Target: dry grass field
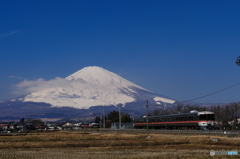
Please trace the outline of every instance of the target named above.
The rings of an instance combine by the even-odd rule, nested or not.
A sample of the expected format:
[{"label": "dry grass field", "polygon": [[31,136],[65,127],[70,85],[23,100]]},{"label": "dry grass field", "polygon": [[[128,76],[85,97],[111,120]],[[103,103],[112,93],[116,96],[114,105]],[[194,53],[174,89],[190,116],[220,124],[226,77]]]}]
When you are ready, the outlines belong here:
[{"label": "dry grass field", "polygon": [[0,135],[0,159],[55,159],[75,158],[86,159],[140,159],[177,158],[183,158],[187,159],[198,158],[206,159],[211,158],[240,158],[240,155],[235,156],[225,155],[210,156],[210,150],[221,151],[236,151],[240,152],[240,139],[229,140],[229,139],[222,137],[215,137],[220,139],[217,143],[211,140],[211,136],[183,136],[163,134],[150,134],[149,136],[145,134],[129,134],[112,132],[114,133],[102,133],[96,132],[88,133],[81,131],[69,131],[47,132],[25,133],[8,136]]}]

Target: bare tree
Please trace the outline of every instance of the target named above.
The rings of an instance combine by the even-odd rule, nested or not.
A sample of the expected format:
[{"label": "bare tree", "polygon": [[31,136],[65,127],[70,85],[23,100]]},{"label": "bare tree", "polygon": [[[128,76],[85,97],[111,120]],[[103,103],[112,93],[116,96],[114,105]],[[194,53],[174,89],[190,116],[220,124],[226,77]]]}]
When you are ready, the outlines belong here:
[{"label": "bare tree", "polygon": [[172,112],[173,113],[187,113],[193,110],[202,111],[208,110],[210,108],[206,107],[203,107],[196,104],[184,103],[178,102],[180,103],[176,103],[174,107],[173,105]]},{"label": "bare tree", "polygon": [[238,120],[240,108],[240,104],[238,103],[230,103],[229,106],[230,112],[229,116],[232,127],[232,129],[236,128],[238,124]]},{"label": "bare tree", "polygon": [[150,113],[151,116],[163,115],[167,115],[171,114],[171,110],[167,109],[160,107],[162,108],[157,108],[155,109],[151,112]]},{"label": "bare tree", "polygon": [[222,115],[221,112],[222,114],[221,107],[222,106],[218,105],[216,106],[212,106],[211,108],[215,115],[215,120],[217,125],[221,130],[222,126],[221,128],[222,125],[221,118]]},{"label": "bare tree", "polygon": [[183,113],[185,105],[184,104],[184,103],[179,102],[177,103],[172,107],[171,112],[172,113],[174,114]]},{"label": "bare tree", "polygon": [[[240,104],[238,103],[231,103],[229,104],[228,104],[220,106],[221,105],[216,106],[212,106],[212,110],[215,114],[215,121],[216,121],[218,126],[222,129],[226,129],[226,128],[231,126],[232,127],[232,129],[238,125],[237,120],[239,116],[240,110]],[[230,124],[231,122],[231,125]]]},{"label": "bare tree", "polygon": [[200,106],[196,104],[189,104],[185,105],[185,110],[186,112],[190,112],[191,110],[204,111],[208,110],[208,107],[204,106]]}]

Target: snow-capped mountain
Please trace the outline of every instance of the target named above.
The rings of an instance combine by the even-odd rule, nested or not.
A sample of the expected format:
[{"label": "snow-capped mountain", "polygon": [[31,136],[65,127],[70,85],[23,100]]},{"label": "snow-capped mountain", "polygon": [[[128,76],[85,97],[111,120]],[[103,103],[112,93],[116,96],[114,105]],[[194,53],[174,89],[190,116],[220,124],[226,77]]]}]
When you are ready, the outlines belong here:
[{"label": "snow-capped mountain", "polygon": [[111,106],[115,105],[119,103],[125,104],[133,102],[137,102],[147,100],[160,103],[173,103],[176,101],[169,98],[152,92],[137,85],[123,78],[116,74],[97,66],[93,66],[89,67],[86,67],[72,74],[64,79],[58,79],[62,81],[52,87],[47,88],[40,91],[34,92],[26,96],[23,101],[26,102],[42,102],[51,104],[52,107],[71,107],[79,109],[87,109],[93,106]]}]

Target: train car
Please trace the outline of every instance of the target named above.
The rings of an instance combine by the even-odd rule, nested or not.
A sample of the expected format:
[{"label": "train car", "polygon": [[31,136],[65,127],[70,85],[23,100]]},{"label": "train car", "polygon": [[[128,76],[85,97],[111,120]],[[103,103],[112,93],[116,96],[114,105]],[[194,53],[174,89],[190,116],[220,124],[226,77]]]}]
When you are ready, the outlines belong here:
[{"label": "train car", "polygon": [[202,112],[194,111],[189,112],[191,113],[175,114],[170,115],[154,116],[149,116],[148,118],[148,123],[146,115],[145,117],[133,119],[133,124],[134,128],[139,129],[146,129],[147,127],[150,129],[200,129],[204,130],[209,129],[214,129],[215,121],[214,113],[209,111],[200,111]]}]

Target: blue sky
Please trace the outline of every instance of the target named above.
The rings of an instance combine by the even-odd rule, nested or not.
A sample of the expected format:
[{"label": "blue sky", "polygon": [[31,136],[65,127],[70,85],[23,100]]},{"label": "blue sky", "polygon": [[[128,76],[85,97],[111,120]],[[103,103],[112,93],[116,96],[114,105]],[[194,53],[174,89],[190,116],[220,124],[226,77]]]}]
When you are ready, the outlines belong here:
[{"label": "blue sky", "polygon": [[[27,0],[23,1],[13,0],[1,0],[0,5],[0,49],[1,53],[0,64],[0,100],[10,99],[16,96],[10,92],[15,91],[13,86],[25,80],[34,81],[40,78],[50,80],[56,77],[65,77],[87,66],[99,66],[117,74],[138,85],[154,92],[182,101],[188,100],[209,94],[240,82],[240,67],[235,64],[236,59],[240,54],[240,1],[234,0],[229,1],[225,0],[151,0],[100,0],[60,0],[56,1],[42,0]],[[240,84],[227,90],[208,97],[194,102],[233,102],[240,101]]]}]

